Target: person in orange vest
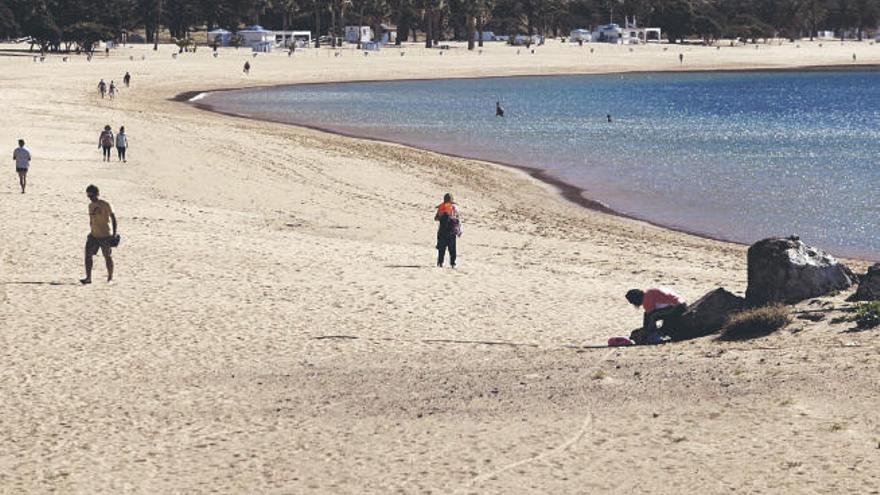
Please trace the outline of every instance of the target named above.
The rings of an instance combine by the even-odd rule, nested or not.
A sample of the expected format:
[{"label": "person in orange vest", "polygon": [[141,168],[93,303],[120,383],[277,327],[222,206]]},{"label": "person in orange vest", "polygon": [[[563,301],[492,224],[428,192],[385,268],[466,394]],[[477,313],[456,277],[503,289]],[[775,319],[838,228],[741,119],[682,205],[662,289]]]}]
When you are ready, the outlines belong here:
[{"label": "person in orange vest", "polygon": [[452,195],[448,193],[444,195],[443,203],[438,206],[434,219],[438,222],[437,243],[436,247],[438,251],[437,266],[442,268],[445,258],[445,254],[448,248],[451,267],[455,269],[457,254],[456,243],[457,237],[461,235],[460,223],[458,207],[454,202]]},{"label": "person in orange vest", "polygon": [[[676,327],[687,308],[687,304],[683,298],[668,288],[651,288],[644,291],[637,289],[630,289],[625,296],[628,302],[637,308],[640,307],[644,308],[643,326],[641,330],[636,330],[630,338],[638,344],[656,344],[662,342],[663,334]],[[657,325],[658,321],[663,321],[663,327],[659,330]]]}]

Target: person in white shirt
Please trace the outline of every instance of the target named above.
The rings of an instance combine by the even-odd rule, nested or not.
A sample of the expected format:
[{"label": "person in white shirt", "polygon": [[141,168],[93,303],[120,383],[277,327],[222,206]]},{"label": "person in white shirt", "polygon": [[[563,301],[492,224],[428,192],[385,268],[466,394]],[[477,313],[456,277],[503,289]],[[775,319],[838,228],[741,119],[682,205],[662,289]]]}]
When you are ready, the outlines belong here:
[{"label": "person in white shirt", "polygon": [[18,140],[19,147],[14,150],[13,155],[13,159],[15,162],[16,171],[19,177],[21,192],[23,194],[25,193],[27,174],[29,168],[31,157],[30,151],[25,146],[25,142],[22,138]]},{"label": "person in white shirt", "polygon": [[119,160],[125,163],[126,161],[126,150],[128,146],[127,137],[124,126],[121,126],[115,140],[116,148],[117,148],[118,160]]}]

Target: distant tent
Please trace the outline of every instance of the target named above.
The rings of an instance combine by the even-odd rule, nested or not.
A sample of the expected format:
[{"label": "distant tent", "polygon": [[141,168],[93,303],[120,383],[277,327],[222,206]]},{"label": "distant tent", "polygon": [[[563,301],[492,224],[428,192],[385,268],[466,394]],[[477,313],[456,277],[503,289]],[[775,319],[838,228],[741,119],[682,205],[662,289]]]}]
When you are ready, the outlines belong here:
[{"label": "distant tent", "polygon": [[216,43],[217,45],[222,46],[227,46],[231,43],[232,34],[231,32],[221,28],[207,32],[208,43],[212,45]]}]

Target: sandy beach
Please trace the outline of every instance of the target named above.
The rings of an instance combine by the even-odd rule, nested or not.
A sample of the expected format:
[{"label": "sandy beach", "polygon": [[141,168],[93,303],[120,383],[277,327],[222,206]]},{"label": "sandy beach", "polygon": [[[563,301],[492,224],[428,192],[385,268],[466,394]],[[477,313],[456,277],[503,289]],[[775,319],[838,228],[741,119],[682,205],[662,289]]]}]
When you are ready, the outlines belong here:
[{"label": "sandy beach", "polygon": [[[10,156],[18,138],[24,138],[33,155],[27,194],[20,195],[10,159],[0,197],[7,218],[0,224],[2,355],[0,362],[0,493],[880,493],[879,333],[849,331],[852,325],[830,323],[847,305],[844,294],[803,303],[794,309],[828,314],[819,323],[799,319],[776,335],[737,343],[704,338],[676,345],[620,349],[592,348],[639,326],[642,316],[622,299],[629,287],[671,286],[691,301],[719,285],[741,295],[746,289],[745,246],[710,240],[583,208],[522,171],[389,144],[207,112],[174,97],[214,89],[311,82],[643,71],[756,69],[855,65],[880,65],[880,44],[846,42],[725,47],[579,46],[550,42],[531,53],[495,44],[471,54],[457,45],[443,55],[414,46],[365,55],[352,49],[263,54],[224,48],[216,59],[207,48],[172,59],[173,47],[121,46],[109,58],[51,55],[38,64],[11,45],[0,45],[0,94],[5,114],[0,136]],[[115,252],[116,282],[105,284],[103,260],[96,258],[95,284],[81,288],[82,250],[88,228],[86,185],[97,184],[118,217],[123,243]],[[456,195],[464,221],[458,270],[434,268],[434,208],[447,191]],[[96,140],[104,124],[129,131],[129,163],[102,163]],[[120,81],[129,70],[133,84],[112,101],[97,97],[98,79]]]}]

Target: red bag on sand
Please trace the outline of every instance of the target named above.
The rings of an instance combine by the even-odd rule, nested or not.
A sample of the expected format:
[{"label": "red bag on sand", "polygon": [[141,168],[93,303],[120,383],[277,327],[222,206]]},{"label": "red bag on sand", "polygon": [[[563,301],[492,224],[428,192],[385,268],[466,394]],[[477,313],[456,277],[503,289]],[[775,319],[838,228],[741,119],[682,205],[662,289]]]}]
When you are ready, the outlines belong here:
[{"label": "red bag on sand", "polygon": [[611,337],[608,341],[608,346],[610,347],[629,346],[634,345],[634,342],[630,339],[626,337]]}]

